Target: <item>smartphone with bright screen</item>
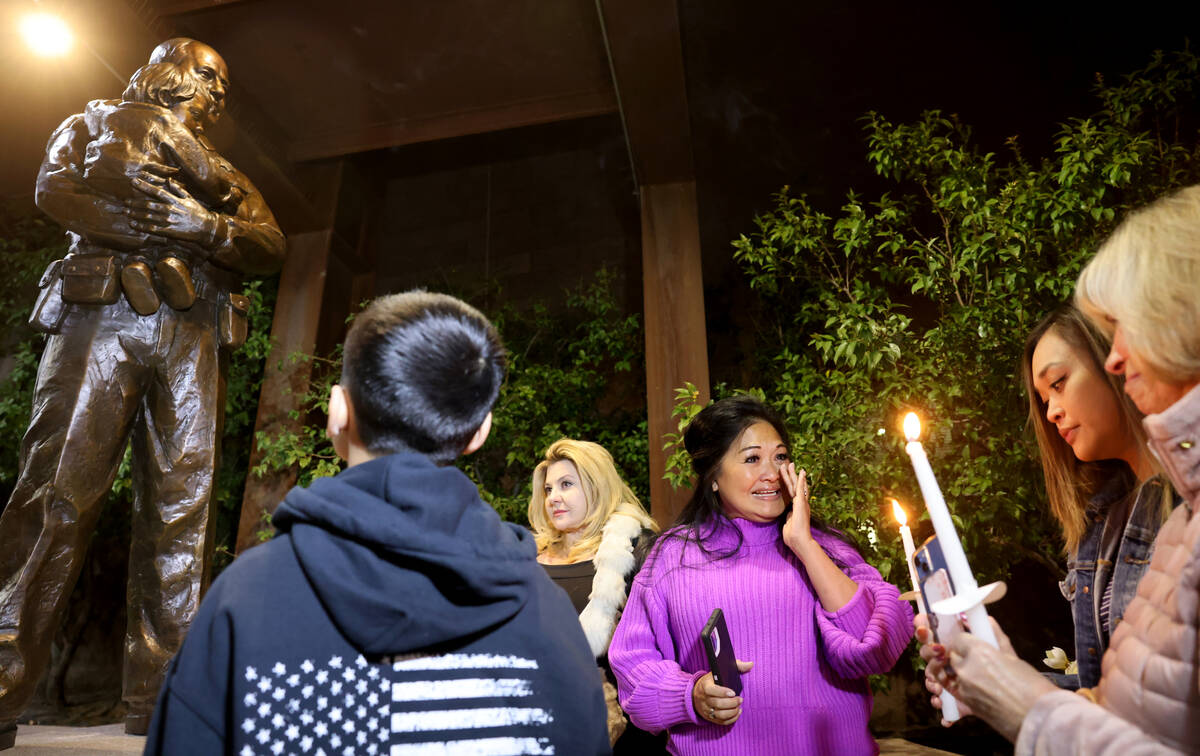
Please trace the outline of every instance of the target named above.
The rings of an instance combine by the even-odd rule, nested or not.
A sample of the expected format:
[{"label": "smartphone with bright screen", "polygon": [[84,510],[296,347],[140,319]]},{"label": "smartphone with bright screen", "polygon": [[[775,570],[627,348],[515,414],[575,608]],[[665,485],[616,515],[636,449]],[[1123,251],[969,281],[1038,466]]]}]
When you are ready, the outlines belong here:
[{"label": "smartphone with bright screen", "polygon": [[914,552],[913,559],[920,587],[924,608],[936,641],[944,645],[949,645],[957,634],[963,630],[956,617],[935,614],[930,608],[932,604],[954,596],[954,587],[939,543],[936,536],[932,536]]},{"label": "smartphone with bright screen", "polygon": [[743,689],[734,651],[722,609],[715,608],[702,631],[701,638],[704,645],[714,681],[719,685],[730,689],[739,695]]}]

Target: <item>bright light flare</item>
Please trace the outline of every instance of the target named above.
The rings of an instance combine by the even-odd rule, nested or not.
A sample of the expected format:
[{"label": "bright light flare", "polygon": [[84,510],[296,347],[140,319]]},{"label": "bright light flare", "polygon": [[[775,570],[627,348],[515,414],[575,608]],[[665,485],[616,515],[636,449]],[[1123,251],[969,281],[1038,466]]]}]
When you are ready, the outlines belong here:
[{"label": "bright light flare", "polygon": [[908,441],[916,441],[920,438],[921,432],[921,421],[915,412],[909,412],[905,417],[903,423],[903,429],[905,436]]},{"label": "bright light flare", "polygon": [[20,32],[26,43],[36,55],[44,57],[57,57],[66,54],[72,46],[73,36],[69,28],[63,20],[50,14],[40,13],[26,16],[20,21]]},{"label": "bright light flare", "polygon": [[907,521],[907,516],[904,510],[896,499],[892,498],[888,500],[892,502],[893,514],[900,526],[905,526]]}]

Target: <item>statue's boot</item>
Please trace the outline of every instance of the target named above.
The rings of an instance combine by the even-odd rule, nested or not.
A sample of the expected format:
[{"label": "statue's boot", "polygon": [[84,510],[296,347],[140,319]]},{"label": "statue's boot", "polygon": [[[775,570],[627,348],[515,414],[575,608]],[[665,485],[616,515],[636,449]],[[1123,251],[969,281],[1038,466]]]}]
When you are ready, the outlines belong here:
[{"label": "statue's boot", "polygon": [[185,263],[177,257],[169,256],[163,258],[156,263],[155,268],[163,301],[175,310],[186,310],[194,304],[196,297],[196,293],[192,280],[190,271]]},{"label": "statue's boot", "polygon": [[149,729],[152,713],[152,709],[148,711],[128,711],[125,718],[124,730],[126,734],[143,736],[147,734]]},{"label": "statue's boot", "polygon": [[160,305],[160,299],[155,289],[151,271],[145,261],[137,260],[127,264],[123,269],[120,276],[123,291],[132,308],[139,314],[145,316],[153,314],[157,311]]},{"label": "statue's boot", "polygon": [[0,669],[0,751],[14,748],[17,728],[15,716],[20,712],[5,711],[5,700],[11,698],[10,694],[15,686],[15,680],[23,675],[24,666],[18,659],[10,658],[8,654],[1,653],[5,650],[3,644],[7,643],[10,647],[16,641],[13,633],[0,632],[0,658],[4,659],[4,667]]}]

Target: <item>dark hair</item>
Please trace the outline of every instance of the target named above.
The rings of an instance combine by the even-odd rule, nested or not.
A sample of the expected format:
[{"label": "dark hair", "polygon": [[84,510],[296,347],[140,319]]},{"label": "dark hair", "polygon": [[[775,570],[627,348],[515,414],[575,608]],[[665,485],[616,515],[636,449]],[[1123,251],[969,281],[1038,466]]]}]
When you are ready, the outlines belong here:
[{"label": "dark hair", "polygon": [[1088,525],[1086,513],[1089,501],[1109,480],[1122,475],[1129,478],[1127,488],[1132,491],[1136,484],[1132,472],[1125,463],[1118,460],[1080,461],[1047,417],[1047,405],[1037,393],[1032,366],[1033,354],[1043,337],[1052,331],[1076,351],[1082,364],[1098,376],[1109,391],[1120,413],[1121,427],[1141,450],[1146,448],[1145,435],[1141,421],[1142,415],[1123,390],[1123,378],[1107,373],[1104,365],[1111,343],[1076,307],[1067,304],[1052,311],[1037,324],[1027,337],[1021,359],[1020,370],[1028,402],[1028,421],[1037,442],[1051,512],[1061,527],[1067,554],[1075,553]]},{"label": "dark hair", "polygon": [[349,393],[362,441],[373,455],[411,451],[424,454],[437,464],[447,464],[457,458],[484,421],[498,395],[505,371],[505,351],[493,326],[481,313],[455,297],[418,290],[378,298],[354,319],[345,343],[341,385]]},{"label": "dark hair", "polygon": [[[713,402],[694,417],[684,432],[684,445],[691,459],[696,485],[689,501],[670,528],[662,536],[694,541],[708,558],[723,559],[736,555],[742,544],[741,532],[737,530],[738,542],[731,550],[718,552],[707,549],[704,537],[729,519],[724,511],[719,494],[713,490],[713,483],[719,474],[721,462],[727,451],[747,428],[758,422],[768,422],[775,430],[786,447],[790,447],[789,435],[783,420],[776,411],[757,398],[749,395],[738,395]],[[810,525],[853,546],[845,534],[825,524],[813,514]],[[830,555],[841,567],[839,558]]]}]

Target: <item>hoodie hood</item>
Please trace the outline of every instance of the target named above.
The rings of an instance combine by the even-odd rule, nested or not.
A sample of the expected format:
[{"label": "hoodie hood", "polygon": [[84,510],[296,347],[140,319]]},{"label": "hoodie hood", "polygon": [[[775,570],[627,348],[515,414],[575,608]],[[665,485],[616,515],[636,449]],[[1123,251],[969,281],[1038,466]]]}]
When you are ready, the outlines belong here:
[{"label": "hoodie hood", "polygon": [[366,654],[397,654],[433,646],[474,634],[512,618],[524,605],[539,571],[532,533],[503,521],[480,497],[474,484],[456,467],[438,467],[420,454],[395,454],[357,465],[331,478],[315,481],[308,489],[292,488],[272,519],[279,533],[288,535],[302,570],[339,630]]}]

